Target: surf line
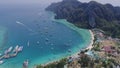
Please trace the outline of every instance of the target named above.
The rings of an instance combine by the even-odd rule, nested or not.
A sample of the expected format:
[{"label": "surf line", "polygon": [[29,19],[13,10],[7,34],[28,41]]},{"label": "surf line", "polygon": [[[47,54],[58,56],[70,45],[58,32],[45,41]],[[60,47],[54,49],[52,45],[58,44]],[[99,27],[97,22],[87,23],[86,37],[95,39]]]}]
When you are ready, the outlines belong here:
[{"label": "surf line", "polygon": [[30,31],[33,32],[33,30],[24,24],[18,21],[16,21],[16,23],[26,28]]}]

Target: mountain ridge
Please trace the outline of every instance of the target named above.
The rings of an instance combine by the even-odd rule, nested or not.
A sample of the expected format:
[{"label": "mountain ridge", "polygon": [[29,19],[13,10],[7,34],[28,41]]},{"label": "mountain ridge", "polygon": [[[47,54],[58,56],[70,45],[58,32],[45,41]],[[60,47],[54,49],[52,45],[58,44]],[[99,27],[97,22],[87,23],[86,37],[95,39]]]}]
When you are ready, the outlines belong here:
[{"label": "mountain ridge", "polygon": [[120,7],[115,7],[110,4],[104,4],[104,5],[95,1],[91,1],[87,3],[83,3],[77,0],[64,0],[62,1],[57,3],[53,3],[45,9],[48,11],[51,11],[55,13],[56,13],[55,19],[66,19],[68,21],[81,28],[89,29],[98,28],[106,32],[107,35],[114,37],[120,38],[120,30],[119,32],[120,28]]}]

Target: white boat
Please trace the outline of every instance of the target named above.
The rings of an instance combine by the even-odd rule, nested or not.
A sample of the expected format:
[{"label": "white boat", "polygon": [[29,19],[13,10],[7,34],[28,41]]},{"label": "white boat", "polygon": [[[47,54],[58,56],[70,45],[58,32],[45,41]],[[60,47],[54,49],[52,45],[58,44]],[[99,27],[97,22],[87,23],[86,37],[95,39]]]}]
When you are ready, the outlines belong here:
[{"label": "white boat", "polygon": [[8,54],[10,52],[12,52],[10,51],[14,48],[12,46],[10,47],[6,50],[5,50],[4,54]]},{"label": "white boat", "polygon": [[13,49],[12,45],[7,51],[8,53],[11,52],[12,48]]},{"label": "white boat", "polygon": [[48,42],[50,40],[47,38],[44,39]]},{"label": "white boat", "polygon": [[8,54],[8,50],[6,50],[5,49],[4,54]]},{"label": "white boat", "polygon": [[22,51],[23,50],[23,46],[20,46],[18,49],[18,51]]},{"label": "white boat", "polygon": [[19,47],[18,44],[15,48],[16,51]]},{"label": "white boat", "polygon": [[28,40],[27,45],[28,47],[30,44]]},{"label": "white boat", "polygon": [[38,44],[41,42],[37,41],[37,45]]},{"label": "white boat", "polygon": [[5,62],[2,60],[0,60],[0,64],[3,64]]},{"label": "white boat", "polygon": [[17,24],[24,25],[24,24],[18,21],[16,21]]},{"label": "white boat", "polygon": [[16,52],[18,50],[19,46],[18,45],[14,48],[13,52]]}]

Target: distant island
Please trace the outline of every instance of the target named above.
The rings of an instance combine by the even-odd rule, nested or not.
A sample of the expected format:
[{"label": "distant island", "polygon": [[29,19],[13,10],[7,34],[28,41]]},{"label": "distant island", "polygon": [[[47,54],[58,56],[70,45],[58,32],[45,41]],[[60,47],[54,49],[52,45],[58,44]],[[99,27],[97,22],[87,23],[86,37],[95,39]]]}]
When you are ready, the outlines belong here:
[{"label": "distant island", "polygon": [[77,26],[78,27],[87,29],[91,29],[96,28],[100,29],[104,31],[106,35],[116,38],[120,38],[120,7],[115,7],[110,4],[104,4],[104,5],[94,1],[90,1],[89,3],[83,3],[77,0],[63,0],[62,2],[54,3],[53,3],[48,7],[46,9],[47,11],[51,11],[55,13],[56,14],[55,18],[58,19],[65,19],[70,22]]}]

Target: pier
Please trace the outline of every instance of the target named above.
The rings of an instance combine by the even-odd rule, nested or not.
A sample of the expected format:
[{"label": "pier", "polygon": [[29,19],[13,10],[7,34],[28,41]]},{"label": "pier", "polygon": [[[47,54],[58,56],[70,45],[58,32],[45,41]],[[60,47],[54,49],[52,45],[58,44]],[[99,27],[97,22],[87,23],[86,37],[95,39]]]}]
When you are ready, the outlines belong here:
[{"label": "pier", "polygon": [[[4,52],[5,53],[0,56],[0,61],[1,63],[0,64],[4,63],[4,61],[3,61],[4,59],[10,59],[10,58],[16,57],[19,52],[21,52],[23,50],[23,46],[19,46],[18,45],[13,49],[13,47],[11,47],[6,50],[5,50],[5,52]],[[13,51],[12,51],[13,50]]]}]

